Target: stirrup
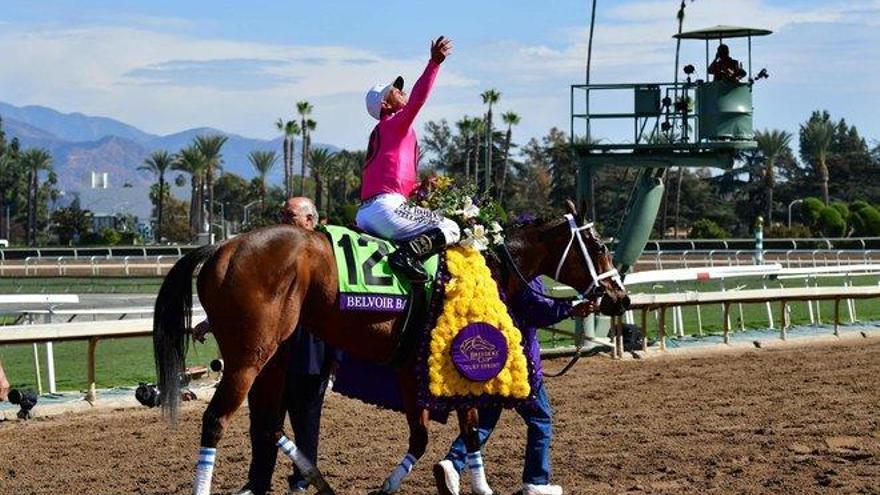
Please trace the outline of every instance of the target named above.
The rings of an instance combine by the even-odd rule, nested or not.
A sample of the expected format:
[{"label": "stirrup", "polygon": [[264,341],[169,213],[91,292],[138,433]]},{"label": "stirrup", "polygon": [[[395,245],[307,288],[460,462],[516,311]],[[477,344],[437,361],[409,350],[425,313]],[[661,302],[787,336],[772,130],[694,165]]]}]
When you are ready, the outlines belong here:
[{"label": "stirrup", "polygon": [[413,255],[405,251],[406,247],[401,247],[390,255],[388,259],[389,264],[393,270],[399,274],[403,275],[412,282],[417,283],[424,283],[428,281],[428,275],[424,268],[422,262]]}]

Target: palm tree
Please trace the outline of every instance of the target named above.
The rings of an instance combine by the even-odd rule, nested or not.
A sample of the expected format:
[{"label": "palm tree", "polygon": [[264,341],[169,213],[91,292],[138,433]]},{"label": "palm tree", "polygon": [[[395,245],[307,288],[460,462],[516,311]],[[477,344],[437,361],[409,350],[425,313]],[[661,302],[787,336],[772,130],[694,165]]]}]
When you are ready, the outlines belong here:
[{"label": "palm tree", "polygon": [[27,210],[28,215],[27,222],[27,243],[32,246],[36,243],[37,206],[39,189],[39,171],[51,170],[52,156],[47,150],[40,148],[32,148],[23,151],[20,157],[20,163],[28,173]]},{"label": "palm tree", "polygon": [[274,151],[251,151],[248,156],[249,161],[257,172],[260,183],[260,195],[261,209],[265,214],[266,182],[267,177],[276,163],[278,158]]},{"label": "palm tree", "polygon": [[311,169],[311,165],[312,157],[311,159],[312,149],[312,133],[316,128],[317,124],[315,120],[311,119],[306,119],[305,127],[306,131],[304,140],[303,145],[304,146],[306,155],[309,159],[309,166]]},{"label": "palm tree", "polygon": [[157,208],[157,225],[155,235],[155,239],[157,243],[161,242],[161,230],[163,223],[163,211],[165,191],[165,173],[171,166],[174,160],[171,154],[164,150],[156,150],[137,169],[150,172],[158,178],[159,186],[159,190]]},{"label": "palm tree", "polygon": [[315,128],[314,124],[309,128],[309,121],[314,122],[307,118],[313,110],[313,106],[307,101],[303,100],[296,103],[297,111],[301,118],[301,128],[303,145],[302,148],[301,173],[300,182],[299,195],[304,195],[305,179],[305,171],[307,166],[309,155],[309,131]]},{"label": "palm tree", "polygon": [[176,154],[172,169],[188,173],[191,177],[190,227],[194,233],[202,231],[201,210],[202,212],[202,179],[207,166],[207,161],[200,151],[194,144],[181,150]]},{"label": "palm tree", "polygon": [[470,180],[470,152],[471,142],[473,138],[473,126],[472,119],[466,116],[456,122],[459,134],[464,141],[465,169],[464,171],[466,180]]},{"label": "palm tree", "polygon": [[509,157],[512,140],[512,126],[520,124],[520,116],[514,112],[508,111],[502,115],[502,120],[508,126],[505,140],[504,153],[504,162],[501,179],[501,183],[499,188],[497,197],[500,204],[503,204],[503,194],[506,184],[509,165]]},{"label": "palm tree", "polygon": [[828,188],[829,180],[829,171],[827,165],[827,158],[829,154],[835,131],[833,124],[826,120],[812,120],[805,125],[801,125],[801,146],[813,160],[821,181],[821,187],[824,204],[829,204],[829,192]]},{"label": "palm tree", "polygon": [[290,148],[290,136],[287,132],[287,123],[282,118],[278,118],[275,124],[276,128],[283,133],[283,147],[282,154],[283,152],[284,184],[285,197],[288,198],[291,196],[289,187],[290,183],[290,162],[289,158]]},{"label": "palm tree", "polygon": [[[481,96],[483,103],[488,105],[488,109],[486,115],[486,143],[485,180],[485,189],[488,194],[490,189],[492,177],[492,163],[493,133],[493,113],[492,109],[493,105],[497,103],[501,97],[501,93],[495,89],[490,89],[483,92]],[[479,183],[479,177],[477,179]]]},{"label": "palm tree", "polygon": [[317,209],[321,211],[323,200],[323,178],[331,177],[334,157],[335,154],[324,148],[318,148],[310,153],[310,168],[315,184],[315,204]]},{"label": "palm tree", "polygon": [[18,178],[21,174],[20,170],[21,164],[19,158],[19,147],[17,138],[13,138],[12,142],[6,147],[2,135],[2,129],[0,129],[0,144],[4,144],[4,149],[0,150],[0,237],[10,238],[10,225],[5,223],[4,207],[8,207],[7,202],[10,195],[15,195],[14,188]]},{"label": "palm tree", "polygon": [[286,188],[288,191],[288,197],[293,196],[293,183],[292,185],[294,170],[295,144],[295,136],[300,135],[301,133],[301,129],[297,121],[291,120],[285,124],[285,133],[289,138],[289,163],[288,165],[289,171],[288,175],[290,180],[286,183]]},{"label": "palm tree", "polygon": [[294,136],[301,134],[299,123],[294,120],[285,121],[279,118],[276,122],[276,128],[282,132],[284,136],[283,147],[284,183],[285,198],[290,198],[292,195],[292,187],[294,152]]},{"label": "palm tree", "polygon": [[755,138],[758,145],[758,149],[764,158],[765,164],[764,180],[766,192],[767,225],[772,227],[773,201],[773,196],[775,181],[775,164],[778,158],[788,151],[790,152],[789,146],[792,136],[789,132],[782,130],[774,130],[757,131]]},{"label": "palm tree", "polygon": [[206,163],[205,174],[205,179],[208,190],[207,207],[207,220],[209,231],[213,222],[214,186],[214,177],[216,170],[220,168],[222,163],[221,149],[228,139],[226,136],[215,134],[216,135],[196,136],[194,143],[204,157]]}]

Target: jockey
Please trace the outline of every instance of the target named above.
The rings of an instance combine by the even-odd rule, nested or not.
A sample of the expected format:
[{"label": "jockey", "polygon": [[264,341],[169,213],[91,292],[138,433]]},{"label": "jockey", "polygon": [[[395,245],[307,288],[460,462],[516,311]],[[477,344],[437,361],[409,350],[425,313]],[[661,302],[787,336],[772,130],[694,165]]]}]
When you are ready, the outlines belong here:
[{"label": "jockey", "polygon": [[370,136],[366,161],[363,172],[361,194],[362,204],[356,216],[357,226],[370,234],[396,241],[403,241],[399,247],[388,259],[392,268],[415,281],[424,281],[428,278],[420,262],[448,246],[458,242],[460,238],[459,226],[454,222],[426,209],[407,203],[408,198],[417,186],[419,149],[413,123],[419,111],[427,100],[441,64],[452,51],[451,40],[441,37],[431,43],[431,58],[409,96],[403,91],[404,82],[402,77],[397,77],[392,84],[379,84],[370,89],[366,96],[367,112],[378,121]]}]

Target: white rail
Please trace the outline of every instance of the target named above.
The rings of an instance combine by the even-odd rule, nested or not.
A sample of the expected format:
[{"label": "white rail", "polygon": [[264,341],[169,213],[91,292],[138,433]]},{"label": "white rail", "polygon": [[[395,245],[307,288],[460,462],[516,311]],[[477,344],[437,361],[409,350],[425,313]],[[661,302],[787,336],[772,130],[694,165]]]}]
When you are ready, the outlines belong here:
[{"label": "white rail", "polygon": [[[632,311],[641,310],[642,329],[647,327],[647,313],[653,311],[658,311],[658,336],[661,351],[666,349],[666,311],[672,308],[710,304],[721,304],[723,309],[722,325],[725,345],[730,342],[730,328],[729,315],[732,304],[765,303],[779,302],[781,306],[780,319],[780,338],[786,340],[788,324],[786,305],[794,301],[816,301],[829,300],[834,302],[834,336],[839,335],[840,317],[840,301],[847,300],[876,298],[880,297],[880,286],[849,287],[818,287],[699,292],[689,292],[658,294],[634,294],[630,296]],[[616,318],[612,325],[614,332],[615,353],[619,356],[623,354],[622,318]],[[647,339],[643,339],[643,346],[647,346]]]},{"label": "white rail", "polygon": [[48,344],[61,341],[87,340],[89,342],[87,367],[89,388],[85,398],[92,404],[97,398],[96,385],[96,363],[95,352],[98,341],[102,339],[115,338],[124,338],[148,336],[152,334],[153,318],[139,318],[137,319],[86,322],[58,323],[8,326],[0,328],[0,345],[25,344],[30,343],[34,345],[44,342]]}]

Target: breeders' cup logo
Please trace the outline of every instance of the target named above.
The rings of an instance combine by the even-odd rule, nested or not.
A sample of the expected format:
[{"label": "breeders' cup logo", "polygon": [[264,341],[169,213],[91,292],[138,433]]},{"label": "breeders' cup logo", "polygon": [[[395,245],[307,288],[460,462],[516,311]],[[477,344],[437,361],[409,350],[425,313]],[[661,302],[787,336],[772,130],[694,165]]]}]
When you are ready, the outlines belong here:
[{"label": "breeders' cup logo", "polygon": [[508,353],[508,346],[505,338],[499,329],[485,322],[476,322],[463,327],[452,341],[452,358],[454,364],[463,377],[473,381],[486,381],[496,377],[506,364]]},{"label": "breeders' cup logo", "polygon": [[479,363],[485,363],[497,358],[498,354],[496,346],[486,340],[479,334],[463,340],[459,350],[470,360]]}]

